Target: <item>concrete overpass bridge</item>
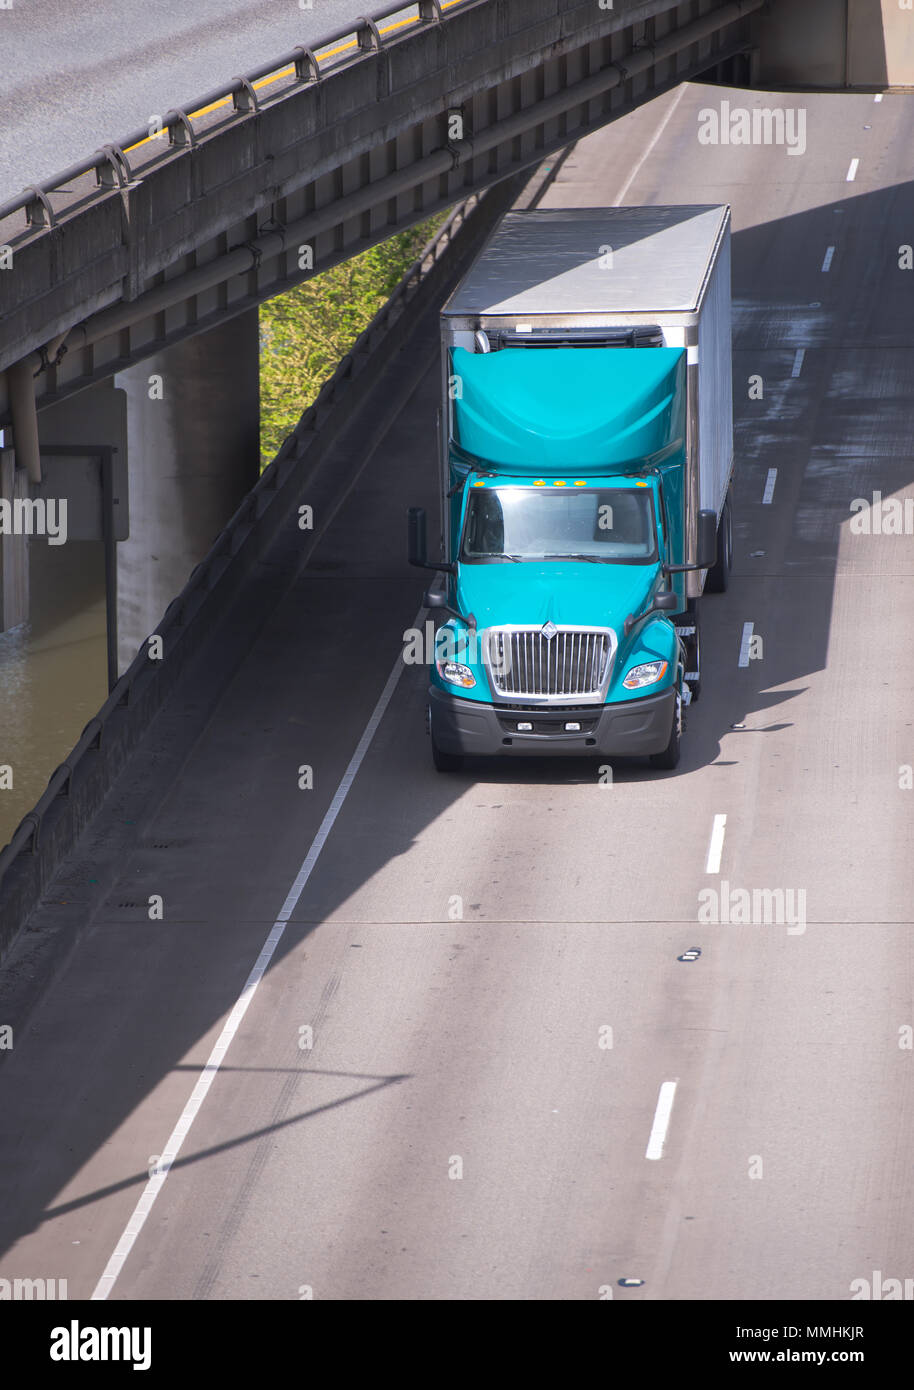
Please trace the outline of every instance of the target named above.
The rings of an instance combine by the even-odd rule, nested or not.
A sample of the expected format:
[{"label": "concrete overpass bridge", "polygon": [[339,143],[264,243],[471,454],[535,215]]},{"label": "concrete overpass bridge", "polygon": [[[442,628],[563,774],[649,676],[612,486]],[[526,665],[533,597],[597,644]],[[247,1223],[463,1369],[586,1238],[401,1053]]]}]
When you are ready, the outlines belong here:
[{"label": "concrete overpass bridge", "polygon": [[[677,83],[702,73],[779,86],[880,88],[914,79],[914,48],[904,12],[873,0],[837,5],[822,1],[796,9],[779,0],[624,0],[582,4],[570,0],[419,0],[419,4],[393,7],[287,52],[123,137],[0,205],[0,237],[9,271],[0,282],[4,330],[0,353],[0,429],[12,423],[28,367],[38,408],[53,404],[125,367],[218,324],[430,213],[520,169]],[[19,451],[29,467],[30,431],[21,420]]]}]

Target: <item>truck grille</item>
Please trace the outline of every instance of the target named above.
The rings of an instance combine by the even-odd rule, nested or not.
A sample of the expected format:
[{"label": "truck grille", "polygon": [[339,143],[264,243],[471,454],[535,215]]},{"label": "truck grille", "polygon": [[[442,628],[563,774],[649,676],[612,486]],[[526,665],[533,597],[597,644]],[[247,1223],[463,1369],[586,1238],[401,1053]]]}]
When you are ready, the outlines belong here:
[{"label": "truck grille", "polygon": [[572,701],[590,697],[595,701],[604,699],[616,644],[615,633],[609,628],[556,627],[550,623],[542,627],[491,628],[486,631],[484,650],[486,665],[493,691],[498,698],[561,701]]}]

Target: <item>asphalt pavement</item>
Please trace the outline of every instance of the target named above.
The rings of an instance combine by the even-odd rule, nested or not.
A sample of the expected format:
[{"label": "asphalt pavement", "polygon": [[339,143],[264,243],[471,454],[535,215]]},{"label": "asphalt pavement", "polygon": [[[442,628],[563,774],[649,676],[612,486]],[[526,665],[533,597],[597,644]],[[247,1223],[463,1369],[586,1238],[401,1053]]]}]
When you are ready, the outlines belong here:
[{"label": "asphalt pavement", "polygon": [[[622,763],[605,786],[592,762],[476,764],[457,776],[434,773],[424,727],[424,670],[397,666],[402,633],[414,623],[424,584],[404,559],[406,506],[433,503],[437,366],[434,316],[392,366],[389,387],[406,401],[390,429],[361,422],[344,464],[356,478],[315,553],[222,693],[108,898],[39,1003],[0,1072],[0,1276],[67,1277],[71,1297],[318,1299],[741,1299],[850,1300],[852,1280],[911,1276],[914,1119],[904,1028],[911,1024],[913,861],[910,851],[914,652],[907,633],[914,592],[912,536],[851,532],[854,498],[914,497],[909,425],[914,376],[911,273],[898,265],[914,219],[909,167],[914,111],[911,96],[764,94],[687,85],[578,144],[545,199],[548,205],[729,202],[733,212],[734,388],[737,463],[732,587],[703,601],[703,695],[689,711],[682,764],[674,774]],[[699,111],[721,102],[805,108],[806,151],[700,144]],[[783,921],[732,921],[741,890],[771,904],[785,903]],[[187,689],[152,738],[153,752],[195,704]],[[128,785],[103,813],[116,828],[132,806]],[[68,878],[92,872],[87,850]]]}]

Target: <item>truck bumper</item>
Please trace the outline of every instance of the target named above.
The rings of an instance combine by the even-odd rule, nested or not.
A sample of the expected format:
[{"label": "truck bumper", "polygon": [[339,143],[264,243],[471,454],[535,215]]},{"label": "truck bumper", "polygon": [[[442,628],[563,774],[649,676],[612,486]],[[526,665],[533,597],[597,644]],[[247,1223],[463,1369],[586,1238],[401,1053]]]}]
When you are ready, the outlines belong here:
[{"label": "truck bumper", "polygon": [[[433,686],[429,689],[432,736],[440,749],[451,754],[487,756],[646,756],[663,751],[668,745],[674,712],[675,686],[655,695],[621,703],[566,709],[556,706],[546,709],[518,710],[453,697]],[[533,722],[534,732],[517,732],[517,721]],[[581,723],[581,732],[566,732],[564,726],[569,720]]]}]

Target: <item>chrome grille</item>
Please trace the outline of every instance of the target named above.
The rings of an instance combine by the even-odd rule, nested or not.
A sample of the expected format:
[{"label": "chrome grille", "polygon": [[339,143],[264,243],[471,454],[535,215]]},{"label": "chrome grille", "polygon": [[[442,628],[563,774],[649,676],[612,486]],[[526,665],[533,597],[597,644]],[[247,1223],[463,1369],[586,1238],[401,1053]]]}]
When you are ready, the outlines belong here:
[{"label": "chrome grille", "polygon": [[579,700],[583,697],[598,700],[604,698],[616,644],[613,630],[562,626],[554,629],[551,637],[540,627],[512,627],[488,629],[485,634],[485,662],[493,691],[499,698],[562,701]]}]

